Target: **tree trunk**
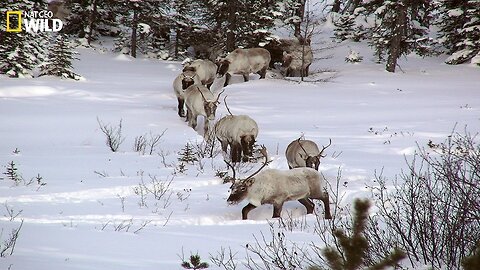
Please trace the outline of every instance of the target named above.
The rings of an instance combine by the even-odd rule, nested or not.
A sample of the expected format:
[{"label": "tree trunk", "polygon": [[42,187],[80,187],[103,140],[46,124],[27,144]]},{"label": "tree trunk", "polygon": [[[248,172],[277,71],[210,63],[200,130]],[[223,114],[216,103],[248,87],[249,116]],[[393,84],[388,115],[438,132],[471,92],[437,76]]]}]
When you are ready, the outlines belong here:
[{"label": "tree trunk", "polygon": [[87,38],[87,41],[90,46],[91,43],[93,34],[93,30],[95,23],[97,15],[97,0],[93,0],[92,3],[93,8],[91,14],[90,12],[89,25],[89,30]]},{"label": "tree trunk", "polygon": [[396,12],[396,18],[395,27],[393,32],[393,36],[390,43],[389,54],[386,66],[386,70],[389,72],[395,72],[396,67],[398,58],[402,55],[402,41],[406,36],[406,29],[407,11],[406,7],[403,2],[398,4]]},{"label": "tree trunk", "polygon": [[301,35],[301,24],[303,21],[305,10],[305,4],[306,0],[298,0],[298,5],[295,11],[295,15],[299,17],[301,21],[294,23],[294,36],[300,39]]},{"label": "tree trunk", "polygon": [[136,4],[134,4],[133,7],[133,16],[132,27],[131,46],[131,56],[135,58],[136,58],[137,39],[137,35],[138,19],[138,13]]},{"label": "tree trunk", "polygon": [[236,36],[235,31],[237,27],[236,24],[236,11],[237,5],[236,1],[231,1],[234,3],[231,3],[229,8],[228,25],[228,29],[226,39],[226,48],[227,52],[229,52],[233,51],[236,47],[236,41],[235,43]]},{"label": "tree trunk", "polygon": [[174,54],[175,58],[178,58],[179,49],[179,45],[180,37],[179,39],[180,31],[180,26],[177,22],[176,27],[175,39]]}]

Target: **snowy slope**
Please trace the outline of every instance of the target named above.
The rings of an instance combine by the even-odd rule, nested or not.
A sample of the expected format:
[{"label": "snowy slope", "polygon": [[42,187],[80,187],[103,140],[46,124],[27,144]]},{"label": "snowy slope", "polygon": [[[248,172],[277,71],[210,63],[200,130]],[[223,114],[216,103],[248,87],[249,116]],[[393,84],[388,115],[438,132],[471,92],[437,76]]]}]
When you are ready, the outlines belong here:
[{"label": "snowy slope", "polygon": [[[0,76],[0,171],[5,173],[8,163],[14,162],[23,178],[29,180],[40,174],[45,185],[16,186],[9,179],[0,180],[0,203],[21,214],[11,222],[6,207],[0,205],[0,227],[4,229],[2,239],[23,219],[24,223],[13,255],[0,259],[0,269],[28,270],[75,269],[180,269],[181,254],[199,253],[204,261],[223,247],[231,247],[240,261],[245,258],[245,244],[254,242],[253,235],[268,231],[272,208],[267,206],[252,210],[249,221],[242,221],[240,212],[244,204],[227,206],[228,187],[214,173],[227,169],[219,152],[214,159],[203,159],[200,164],[188,165],[186,173],[179,172],[178,154],[187,142],[200,145],[203,138],[176,115],[176,99],[170,84],[181,69],[180,63],[131,58],[82,48],[79,62],[75,62],[75,71],[86,79],[80,82],[60,80],[56,78],[12,79]],[[284,155],[286,145],[303,134],[309,139],[325,145],[333,139],[320,168],[332,183],[341,167],[343,181],[349,183],[340,189],[345,196],[342,204],[348,204],[354,198],[368,195],[365,185],[371,183],[375,171],[383,170],[385,176],[392,176],[406,166],[403,158],[411,156],[417,144],[424,145],[430,140],[441,143],[456,125],[461,129],[466,125],[472,133],[480,130],[480,69],[468,65],[450,66],[443,64],[443,58],[420,59],[413,56],[399,62],[404,71],[391,74],[384,71],[384,66],[375,64],[369,59],[370,51],[358,45],[366,60],[358,64],[348,64],[343,61],[349,50],[345,45],[335,49],[335,57],[317,64],[316,68],[334,68],[338,73],[333,82],[317,84],[288,82],[283,80],[255,80],[231,85],[226,88],[229,107],[234,114],[248,114],[258,122],[260,129],[258,143],[265,144],[273,161],[269,167],[288,169]],[[122,119],[124,140],[117,153],[110,152],[96,119],[115,127]],[[153,155],[142,155],[133,151],[134,137],[146,134],[160,134],[167,129]],[[138,193],[139,183],[152,184],[152,179],[168,187],[167,194],[157,201],[150,195],[144,199]],[[284,214],[302,219],[305,211],[299,203],[291,202],[284,207]],[[291,239],[300,242],[315,241],[315,236],[307,231],[294,233]],[[250,164],[242,168],[242,175],[248,175],[247,169],[256,169],[260,164]],[[217,112],[217,119],[227,112],[222,104]],[[306,222],[314,222],[315,218],[309,215]],[[203,131],[201,124],[196,130]]]}]

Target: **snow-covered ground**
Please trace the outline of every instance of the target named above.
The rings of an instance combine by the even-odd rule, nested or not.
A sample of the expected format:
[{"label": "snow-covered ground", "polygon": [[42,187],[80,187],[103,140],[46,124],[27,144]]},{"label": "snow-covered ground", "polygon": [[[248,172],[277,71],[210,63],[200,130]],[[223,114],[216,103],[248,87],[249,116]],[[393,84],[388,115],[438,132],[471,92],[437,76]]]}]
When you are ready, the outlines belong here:
[{"label": "snow-covered ground", "polygon": [[[0,269],[24,270],[81,269],[180,269],[182,250],[185,256],[198,253],[204,261],[221,249],[230,247],[240,261],[245,258],[245,244],[254,242],[254,235],[268,231],[272,208],[265,205],[252,211],[248,221],[241,221],[241,208],[246,204],[231,206],[226,203],[229,186],[214,174],[227,168],[220,153],[213,159],[206,158],[180,172],[179,153],[188,141],[196,146],[202,144],[202,124],[194,132],[176,113],[177,102],[171,86],[173,79],[181,70],[181,63],[146,59],[131,59],[126,56],[81,48],[81,61],[75,62],[75,71],[85,77],[83,81],[67,81],[56,78],[12,79],[0,75],[0,178],[0,224],[2,241],[7,238],[10,230],[24,221],[13,255],[0,259]],[[357,64],[344,63],[349,48],[343,45],[335,49],[333,58],[316,63],[315,68],[329,68],[337,71],[337,77],[328,83],[297,83],[276,79],[257,80],[253,74],[250,82],[229,85],[225,91],[231,111],[235,114],[247,114],[257,121],[260,129],[258,143],[266,146],[273,161],[269,167],[288,169],[284,153],[287,144],[302,135],[324,146],[331,137],[333,143],[327,150],[328,156],[322,160],[321,170],[332,183],[341,167],[342,173],[343,206],[353,199],[370,195],[365,184],[371,184],[376,171],[383,170],[385,176],[392,177],[406,166],[405,162],[419,145],[425,145],[428,141],[441,142],[451,133],[455,125],[461,130],[466,125],[470,132],[480,131],[480,69],[469,65],[451,66],[443,64],[444,57],[422,59],[414,56],[400,60],[401,70],[394,74],[384,71],[384,65],[373,64],[370,49],[353,44],[365,60]],[[122,120],[122,130],[125,140],[115,154],[108,149],[97,119],[115,128]],[[135,136],[160,134],[166,130],[152,155],[142,155],[133,150]],[[17,186],[3,174],[12,160],[24,180],[34,179],[34,184]],[[154,181],[160,186],[168,187],[164,196],[156,201],[150,193],[145,199],[140,193],[142,182],[151,188]],[[285,204],[283,213],[302,220],[305,210],[297,201]],[[309,242],[316,238],[309,230],[289,235],[290,240]],[[256,169],[260,163],[242,166],[242,175],[248,175],[247,169]],[[222,103],[217,112],[217,119],[228,113]],[[10,222],[9,210],[20,215]],[[41,176],[44,186],[37,185],[36,176]],[[314,222],[315,218],[309,215],[306,222]],[[323,215],[320,207],[317,215]]]}]

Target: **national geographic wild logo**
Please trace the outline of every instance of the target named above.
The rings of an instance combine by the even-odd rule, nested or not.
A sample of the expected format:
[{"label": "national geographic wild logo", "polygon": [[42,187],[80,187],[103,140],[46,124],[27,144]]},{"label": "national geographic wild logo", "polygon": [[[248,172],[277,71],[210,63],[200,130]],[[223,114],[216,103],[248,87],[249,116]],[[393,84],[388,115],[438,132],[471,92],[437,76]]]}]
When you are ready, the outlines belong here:
[{"label": "national geographic wild logo", "polygon": [[63,22],[59,19],[53,18],[53,11],[6,11],[6,32],[21,32],[24,30],[29,33],[48,32],[58,32],[62,30],[63,26]]}]

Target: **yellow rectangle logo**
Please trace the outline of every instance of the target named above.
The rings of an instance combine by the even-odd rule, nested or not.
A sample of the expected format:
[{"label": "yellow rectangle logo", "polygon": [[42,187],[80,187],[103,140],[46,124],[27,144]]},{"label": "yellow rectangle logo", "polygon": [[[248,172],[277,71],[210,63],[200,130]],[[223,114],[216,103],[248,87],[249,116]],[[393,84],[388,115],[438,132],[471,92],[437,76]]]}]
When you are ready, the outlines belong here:
[{"label": "yellow rectangle logo", "polygon": [[[7,11],[6,15],[7,15],[6,27],[6,31],[9,32],[21,32],[22,30],[22,11]],[[12,16],[17,16],[18,20],[18,24],[16,28],[11,28],[10,25],[10,17]]]}]

